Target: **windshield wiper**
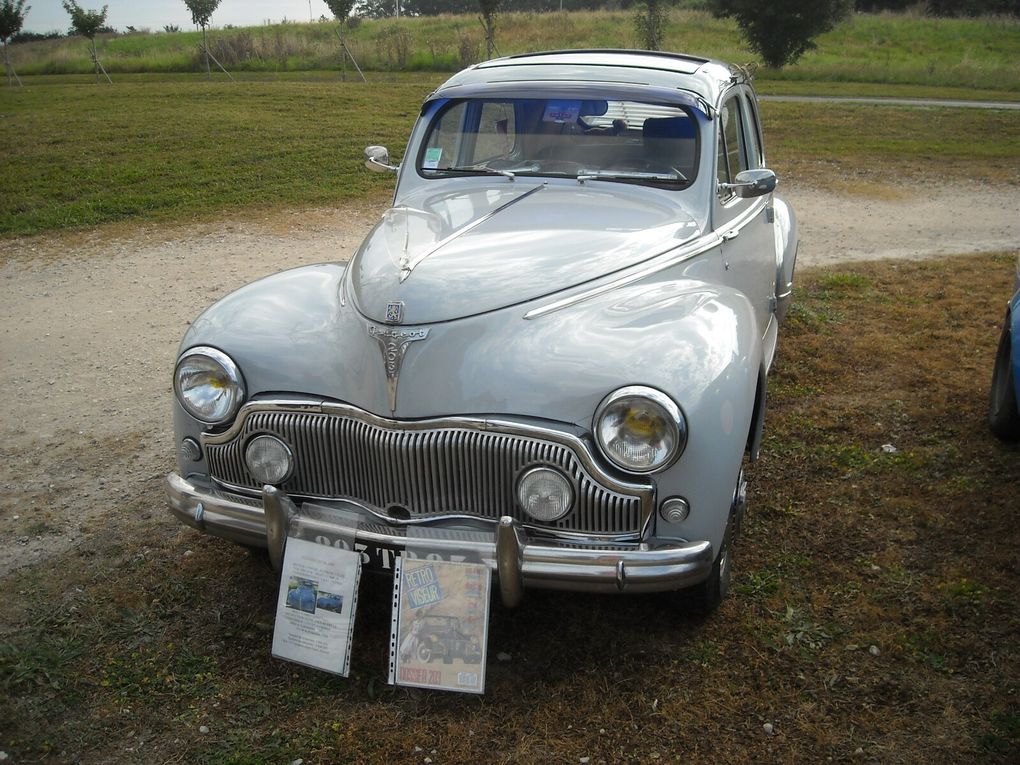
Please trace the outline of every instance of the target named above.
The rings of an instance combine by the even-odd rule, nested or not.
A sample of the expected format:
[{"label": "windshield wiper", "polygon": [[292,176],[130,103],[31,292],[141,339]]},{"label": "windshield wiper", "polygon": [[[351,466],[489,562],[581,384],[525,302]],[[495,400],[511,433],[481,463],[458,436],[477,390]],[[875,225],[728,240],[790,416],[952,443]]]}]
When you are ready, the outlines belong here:
[{"label": "windshield wiper", "polygon": [[594,170],[584,169],[576,176],[576,180],[581,183],[590,180],[630,180],[662,182],[680,184],[690,182],[684,174],[675,170],[669,173],[649,171],[628,171]]},{"label": "windshield wiper", "polygon": [[491,175],[498,175],[506,177],[513,181],[516,177],[514,172],[476,165],[472,166],[437,168],[434,169],[441,172],[452,172]]}]

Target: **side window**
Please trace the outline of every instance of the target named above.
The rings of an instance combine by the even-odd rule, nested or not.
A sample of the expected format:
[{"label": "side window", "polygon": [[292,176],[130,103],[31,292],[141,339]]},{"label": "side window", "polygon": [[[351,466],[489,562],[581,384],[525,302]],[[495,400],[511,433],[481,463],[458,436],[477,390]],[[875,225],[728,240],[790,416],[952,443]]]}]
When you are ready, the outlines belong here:
[{"label": "side window", "polygon": [[473,161],[478,163],[497,158],[508,158],[513,150],[515,131],[515,115],[512,103],[487,102],[482,105]]},{"label": "side window", "polygon": [[465,116],[466,108],[465,103],[459,103],[446,110],[441,116],[437,124],[432,131],[423,155],[424,159],[423,169],[434,169],[441,167],[447,167],[456,163],[456,158],[459,148],[459,141]]},{"label": "side window", "polygon": [[759,168],[764,166],[764,158],[762,149],[762,145],[760,123],[756,106],[754,99],[750,95],[746,94],[742,97],[745,99],[749,121],[748,129],[749,153],[752,168]]},{"label": "side window", "polygon": [[738,98],[734,96],[725,102],[720,112],[720,138],[718,150],[717,165],[718,180],[722,183],[731,183],[738,173],[749,168],[747,147],[745,145],[745,133],[742,112]]}]

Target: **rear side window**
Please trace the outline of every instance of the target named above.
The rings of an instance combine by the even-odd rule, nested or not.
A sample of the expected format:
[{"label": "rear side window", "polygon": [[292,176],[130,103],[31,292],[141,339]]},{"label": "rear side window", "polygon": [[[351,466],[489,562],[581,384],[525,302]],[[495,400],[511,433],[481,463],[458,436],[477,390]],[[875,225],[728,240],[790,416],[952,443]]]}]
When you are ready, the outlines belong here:
[{"label": "rear side window", "polygon": [[747,114],[750,122],[748,132],[750,144],[749,156],[751,160],[751,168],[758,168],[764,166],[764,158],[762,149],[762,145],[760,123],[754,98],[747,94],[743,95],[747,109]]},{"label": "rear side window", "polygon": [[721,126],[718,153],[717,171],[719,183],[732,183],[736,175],[740,172],[749,169],[748,152],[745,143],[746,132],[742,112],[738,98],[734,96],[726,101],[721,110],[720,115]]}]

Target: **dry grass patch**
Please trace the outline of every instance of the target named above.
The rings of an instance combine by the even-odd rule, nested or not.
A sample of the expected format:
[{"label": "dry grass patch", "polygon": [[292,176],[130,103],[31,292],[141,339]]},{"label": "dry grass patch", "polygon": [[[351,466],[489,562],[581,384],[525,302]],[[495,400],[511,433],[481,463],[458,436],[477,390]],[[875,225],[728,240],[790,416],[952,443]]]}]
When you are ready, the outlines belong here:
[{"label": "dry grass patch", "polygon": [[1020,745],[1018,656],[1016,487],[1020,481],[1020,450],[993,440],[983,420],[991,365],[1015,255],[990,255],[925,262],[878,263],[804,272],[773,374],[764,458],[752,469],[751,510],[736,556],[735,591],[716,615],[703,621],[679,614],[671,597],[616,598],[533,592],[515,613],[493,605],[487,694],[483,698],[392,688],[385,684],[388,619],[387,581],[369,580],[362,594],[349,681],[270,658],[275,578],[244,550],[178,527],[162,515],[143,521],[137,515],[162,503],[158,488],[145,482],[117,503],[126,519],[115,536],[97,530],[67,556],[4,578],[0,623],[0,740],[14,761],[70,762],[309,763],[473,762],[759,762],[1006,763]]}]

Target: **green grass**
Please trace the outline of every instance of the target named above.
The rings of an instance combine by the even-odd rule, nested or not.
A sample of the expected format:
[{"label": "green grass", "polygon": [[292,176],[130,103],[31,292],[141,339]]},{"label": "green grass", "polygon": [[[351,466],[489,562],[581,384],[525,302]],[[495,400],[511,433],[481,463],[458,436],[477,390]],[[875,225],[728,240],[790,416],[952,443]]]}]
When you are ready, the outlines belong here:
[{"label": "green grass", "polygon": [[0,164],[5,181],[0,192],[0,232],[21,235],[55,228],[76,228],[125,219],[176,220],[244,207],[325,204],[391,190],[393,179],[364,171],[360,162],[366,143],[388,144],[400,156],[420,103],[431,87],[427,82],[370,87],[339,83],[272,82],[227,84],[198,82],[124,83],[114,88],[70,85],[4,91],[0,96],[0,141],[5,147]]},{"label": "green grass", "polygon": [[[1013,19],[932,19],[908,15],[857,15],[816,40],[818,47],[796,64],[781,71],[760,71],[759,79],[789,82],[844,82],[992,90],[1020,93],[1020,21]],[[484,51],[481,29],[474,14],[467,15],[360,21],[351,34],[349,47],[364,69],[453,71],[480,59]],[[333,23],[280,25],[212,31],[211,49],[230,70],[270,72],[339,68],[339,59]],[[498,18],[496,41],[502,54],[545,49],[592,47],[637,47],[632,13],[621,11],[563,13],[507,13]],[[128,35],[101,39],[100,56],[109,73],[195,71],[205,68],[198,51],[199,33]],[[675,10],[668,19],[663,47],[740,63],[755,60],[732,20],[718,19],[703,11]],[[21,74],[88,73],[92,68],[83,39],[18,44],[12,47],[13,63]]]},{"label": "green grass", "polygon": [[1015,112],[994,110],[906,108],[872,105],[764,102],[761,109],[769,163],[795,181],[835,184],[837,188],[867,179],[890,184],[900,183],[957,181],[966,180],[1020,184],[1020,123]]}]

